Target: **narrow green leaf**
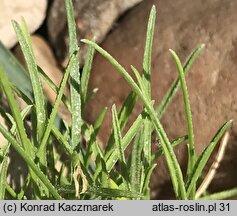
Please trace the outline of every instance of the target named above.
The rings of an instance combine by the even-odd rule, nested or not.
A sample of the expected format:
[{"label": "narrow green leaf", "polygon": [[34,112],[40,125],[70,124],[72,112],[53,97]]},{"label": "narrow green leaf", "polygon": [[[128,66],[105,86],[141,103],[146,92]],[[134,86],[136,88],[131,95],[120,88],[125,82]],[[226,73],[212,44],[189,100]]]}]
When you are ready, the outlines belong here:
[{"label": "narrow green leaf", "polygon": [[[6,182],[7,178],[7,170],[8,166],[7,163],[8,157],[7,155],[9,150],[10,144],[8,143],[7,145],[2,148],[0,148],[0,151],[2,151],[0,154],[3,158],[2,165],[2,169],[0,169],[0,174],[1,172],[0,179],[0,200],[3,200],[5,195],[5,189],[6,191],[8,187]],[[4,113],[5,115],[4,117],[9,119],[12,125],[10,131],[11,133],[15,135],[17,127],[13,117],[9,114],[8,113]],[[21,113],[23,121],[24,119],[29,112],[31,110],[32,106],[26,106],[22,112]],[[2,109],[1,112],[0,110],[1,114],[2,114]]]},{"label": "narrow green leaf", "polygon": [[28,45],[30,53],[33,53],[33,48],[32,46],[30,33],[27,26],[25,19],[22,17],[21,20],[22,21],[21,24],[21,29],[24,37]]},{"label": "narrow green leaf", "polygon": [[143,102],[145,107],[146,108],[153,123],[162,145],[168,165],[169,170],[176,195],[181,199],[187,199],[186,194],[182,173],[178,162],[173,150],[170,142],[160,122],[154,109],[151,105],[152,101],[143,94],[140,89],[126,70],[108,53],[96,44],[93,42],[85,39],[81,40],[81,41],[87,44],[94,46],[94,48],[106,58],[121,74],[129,84],[133,90],[140,98]]},{"label": "narrow green leaf", "polygon": [[[123,131],[123,130],[125,127],[133,110],[137,100],[137,97],[135,93],[133,92],[131,92],[127,97],[122,106],[118,115],[119,123],[121,131]],[[112,130],[112,132],[109,139],[107,146],[106,144],[105,153],[106,153],[105,158],[108,158],[113,152],[116,148],[114,145],[114,133]]]},{"label": "narrow green leaf", "polygon": [[139,199],[143,197],[143,195],[139,193],[133,192],[126,190],[113,189],[107,188],[94,187],[90,187],[87,192],[87,193],[99,196],[110,198],[117,198],[122,197],[120,198],[125,198],[132,199],[130,198]]},{"label": "narrow green leaf", "polygon": [[131,190],[134,191],[141,193],[140,192],[141,187],[142,163],[142,151],[144,143],[144,137],[143,135],[144,127],[141,127],[138,133],[135,138],[131,154],[131,165],[129,171],[130,169],[130,176]]},{"label": "narrow green leaf", "polygon": [[94,175],[93,173],[93,178],[94,182],[97,182],[99,178],[100,179],[99,182],[101,183],[102,180],[103,182],[102,176],[101,176],[103,172],[106,173],[108,173],[106,164],[103,157],[99,157],[101,156],[97,154],[97,156],[95,162],[96,165]]},{"label": "narrow green leaf", "polygon": [[[179,138],[171,142],[171,144],[173,148],[178,145],[182,143],[187,140],[188,140],[188,136],[187,135],[185,136],[179,137]],[[157,158],[164,154],[163,150],[160,148],[159,150],[154,153],[153,153],[152,157],[152,161],[156,160]]]},{"label": "narrow green leaf", "polygon": [[20,139],[25,151],[33,158],[34,156],[34,152],[33,147],[30,142],[27,136],[24,125],[20,110],[15,98],[11,87],[8,79],[4,71],[3,72],[1,65],[0,68],[0,81],[4,91],[6,95],[7,100],[13,116],[16,123],[17,128],[20,138]]},{"label": "narrow green leaf", "polygon": [[[149,99],[151,100],[151,69],[152,53],[152,49],[154,34],[155,27],[156,13],[156,8],[154,4],[150,12],[147,28],[146,37],[146,38],[143,61],[143,73],[144,87],[145,87],[144,91]],[[144,145],[143,150],[144,154],[144,158],[146,165],[145,167],[150,167],[151,163],[151,144],[152,146],[151,139],[151,135],[153,130],[152,125],[152,124],[150,120],[147,115],[144,121]]]},{"label": "narrow green leaf", "polygon": [[[142,117],[143,116],[139,115],[123,138],[122,141],[122,147],[124,152],[125,150],[136,134],[140,127],[142,123]],[[105,153],[105,157],[107,161],[106,162],[108,171],[110,172],[116,163],[119,158],[119,153],[117,149],[116,149],[111,153],[113,154],[107,154],[107,152]]]},{"label": "narrow green leaf", "polygon": [[28,185],[29,186],[31,178],[30,174],[28,172],[28,176],[27,176],[23,185],[17,197],[18,200],[22,200],[27,190]]},{"label": "narrow green leaf", "polygon": [[[156,110],[158,118],[160,119],[163,115],[165,113],[166,109],[176,94],[179,88],[180,84],[180,80],[178,77],[171,85],[167,92],[163,98],[161,102]],[[183,69],[185,75],[187,75],[191,66],[199,55],[205,45],[203,44],[199,45],[198,45],[190,55],[186,62],[185,63]]]},{"label": "narrow green leaf", "polygon": [[102,109],[99,114],[98,117],[97,117],[93,127],[96,135],[97,135],[102,124],[105,116],[108,109],[107,107],[106,107]]},{"label": "narrow green leaf", "polygon": [[[26,119],[25,118],[30,112],[33,106],[31,105],[29,105],[25,107],[21,112],[22,120]],[[14,135],[15,134],[16,128],[16,124],[13,117],[8,113],[5,113],[7,117],[10,121],[12,125],[11,131]]]},{"label": "narrow green leaf", "polygon": [[4,200],[5,198],[5,194],[6,188],[5,181],[7,177],[8,161],[8,155],[5,155],[3,159],[1,164],[0,165],[0,171],[1,175],[0,176],[0,200]]},{"label": "narrow green leaf", "polygon": [[44,154],[49,136],[53,127],[56,115],[57,114],[59,105],[61,101],[61,99],[65,90],[66,85],[71,71],[71,69],[77,60],[77,54],[73,54],[71,57],[67,67],[64,75],[60,84],[59,91],[56,98],[53,108],[48,121],[44,135],[42,139],[42,141],[38,150],[37,155],[39,158],[41,163],[44,164],[45,164],[44,158],[46,155]]},{"label": "narrow green leaf", "polygon": [[148,23],[146,37],[145,48],[143,62],[143,69],[144,85],[147,92],[146,92],[149,97],[151,97],[151,69],[152,53],[152,49],[154,34],[155,25],[156,15],[156,8],[153,4],[153,6],[150,13]]},{"label": "narrow green leaf", "polygon": [[115,103],[112,107],[112,119],[114,134],[115,144],[117,147],[119,154],[119,158],[121,169],[121,175],[124,180],[123,184],[124,183],[126,187],[126,189],[129,189],[129,179],[126,161],[125,159],[125,155],[122,146],[122,139],[121,132],[118,119],[118,115],[117,113]]},{"label": "narrow green leaf", "polygon": [[1,142],[0,155],[0,160],[2,160],[6,155],[8,151],[10,145],[7,143],[6,142],[3,146]]},{"label": "narrow green leaf", "polygon": [[14,148],[20,155],[25,161],[30,168],[32,169],[35,174],[43,183],[48,189],[52,195],[55,199],[61,199],[61,197],[58,193],[56,189],[54,187],[50,182],[47,177],[39,168],[34,162],[27,152],[26,152],[8,131],[0,124],[0,131],[3,135],[11,144]]},{"label": "narrow green leaf", "polygon": [[[38,66],[38,70],[43,79],[44,79],[52,90],[57,94],[59,91],[58,85],[57,87],[56,84],[53,83],[53,82],[43,70]],[[68,110],[70,112],[71,112],[71,108],[70,103],[66,96],[64,95],[66,94],[63,94],[62,99],[62,101]]]},{"label": "narrow green leaf", "polygon": [[108,60],[123,76],[125,80],[129,83],[135,92],[140,96],[143,94],[138,86],[126,70],[114,59],[111,55],[98,45],[92,41],[85,39],[84,39],[80,41],[82,41],[82,42],[92,46]]},{"label": "narrow green leaf", "polygon": [[151,165],[152,161],[152,157],[151,152],[152,149],[151,144],[152,146],[151,140],[152,138],[151,137],[153,130],[152,123],[148,117],[147,115],[146,118],[144,120],[144,145],[143,149],[144,153],[144,158],[146,162],[146,167]]},{"label": "narrow green leaf", "polygon": [[5,181],[5,186],[7,191],[10,195],[12,198],[13,199],[17,200],[17,194]]},{"label": "narrow green leaf", "polygon": [[72,2],[71,0],[65,0],[65,3],[67,15],[67,19],[69,34],[69,56],[70,56],[75,52],[77,53],[76,60],[70,72],[70,83],[71,105],[72,121],[71,132],[71,144],[73,148],[74,149],[79,150],[79,148],[81,140],[81,128],[82,124],[81,109],[80,80],[79,64],[78,47],[77,37],[76,30],[76,26],[74,18],[74,14]]},{"label": "narrow green leaf", "polygon": [[[12,55],[10,51],[3,46],[0,41],[0,65],[3,65],[2,66],[8,77],[8,78],[13,86],[15,92],[28,104],[32,104],[34,100],[32,86],[28,74],[16,58]],[[65,102],[66,106],[69,110],[70,112],[70,104],[68,104],[67,99]],[[57,121],[56,119],[55,124],[60,120],[58,116],[57,117]],[[41,73],[42,71],[38,68],[39,72]],[[64,97],[63,95],[62,101],[64,102]]]},{"label": "narrow green leaf", "polygon": [[90,102],[90,99],[94,97],[98,91],[99,89],[98,88],[94,88],[94,89],[88,91],[87,97],[87,101],[85,103],[86,105],[89,100]]},{"label": "narrow green leaf", "polygon": [[107,111],[107,108],[103,108],[96,119],[94,126],[89,127],[89,133],[90,133],[88,141],[89,142],[87,147],[86,150],[85,161],[86,167],[89,165],[90,159],[91,154],[93,153],[93,155],[96,159],[98,156],[104,160],[104,157],[101,149],[98,143],[97,144],[97,139],[96,139],[100,128],[104,118]]},{"label": "narrow green leaf", "polygon": [[157,165],[158,164],[154,164],[150,166],[147,170],[147,172],[146,172],[143,186],[142,191],[143,194],[148,194],[147,197],[148,195],[147,199],[150,199],[150,192],[149,194],[150,190],[149,189],[150,179],[153,171]]},{"label": "narrow green leaf", "polygon": [[79,90],[80,90],[79,84],[80,78],[78,63],[75,63],[72,68],[71,71],[71,80],[70,84],[71,102],[71,111],[72,115],[71,138],[71,145],[72,145],[74,149],[78,149],[80,144],[81,138],[81,128],[82,124],[81,111],[81,103],[80,94]]},{"label": "narrow green leaf", "polygon": [[125,127],[133,110],[137,100],[136,101],[137,97],[136,94],[133,92],[131,92],[127,97],[120,110],[119,115],[118,113],[119,122],[121,130],[123,130]]},{"label": "narrow green leaf", "polygon": [[234,188],[229,190],[228,190],[216,193],[211,194],[200,198],[200,200],[225,200],[230,199],[237,196],[237,187]]},{"label": "narrow green leaf", "polygon": [[91,157],[92,153],[94,158],[101,157],[99,158],[104,158],[101,150],[96,141],[96,139],[97,133],[94,131],[93,126],[90,126],[88,130],[89,130],[90,136],[87,146],[86,150],[85,159],[84,158],[85,162],[85,166],[88,167],[91,162]]},{"label": "narrow green leaf", "polygon": [[139,88],[140,88],[143,93],[148,95],[145,87],[144,81],[138,71],[135,67],[131,65],[131,68],[137,80]]},{"label": "narrow green leaf", "polygon": [[45,98],[43,92],[42,85],[39,78],[37,66],[34,55],[32,50],[29,32],[28,32],[25,21],[23,19],[22,29],[20,26],[17,22],[13,21],[13,26],[17,35],[25,60],[27,64],[28,69],[31,81],[34,94],[34,99],[36,112],[37,124],[37,129],[38,141],[40,142],[42,138],[45,128],[46,115]]},{"label": "narrow green leaf", "polygon": [[195,185],[198,179],[201,175],[204,168],[214,149],[217,144],[225,132],[231,127],[233,120],[229,120],[221,127],[214,137],[210,143],[205,149],[202,153],[198,158],[192,171],[193,172],[191,172],[186,185],[187,191],[187,192],[188,197],[191,191],[192,191],[193,185]]},{"label": "narrow green leaf", "polygon": [[120,157],[120,161],[125,164],[126,164],[124,152],[122,146],[122,138],[119,124],[117,112],[116,110],[116,106],[114,104],[112,107],[112,118],[114,133],[114,137],[116,145],[119,151]]},{"label": "narrow green leaf", "polygon": [[92,66],[93,59],[95,51],[95,49],[91,46],[89,46],[86,57],[85,64],[82,71],[81,82],[81,93],[82,103],[82,107],[84,107],[86,102],[87,102],[88,98],[88,86],[90,74]]},{"label": "narrow green leaf", "polygon": [[76,25],[74,17],[74,11],[73,7],[72,0],[65,0],[65,5],[67,17],[67,21],[69,33],[69,56],[70,56],[76,51],[78,51],[77,32],[76,34]]},{"label": "narrow green leaf", "polygon": [[[184,103],[186,118],[188,133],[188,159],[187,176],[189,176],[193,169],[195,163],[196,157],[195,147],[194,140],[194,134],[193,129],[192,116],[190,102],[187,86],[183,69],[183,67],[179,58],[176,53],[172,50],[170,48],[170,51],[176,63],[177,68],[179,75],[180,82],[183,95]],[[191,199],[194,199],[195,196],[196,186],[194,183],[191,194]]]},{"label": "narrow green leaf", "polygon": [[73,150],[70,144],[69,143],[61,133],[54,125],[52,128],[52,131],[54,135],[59,142],[62,146],[65,151],[68,155],[68,156],[72,157],[73,153]]},{"label": "narrow green leaf", "polygon": [[109,186],[109,181],[110,177],[107,171],[106,164],[104,160],[102,159],[104,158],[101,158],[99,159],[102,166],[101,179],[100,181],[101,183],[100,187],[104,188],[108,188]]}]

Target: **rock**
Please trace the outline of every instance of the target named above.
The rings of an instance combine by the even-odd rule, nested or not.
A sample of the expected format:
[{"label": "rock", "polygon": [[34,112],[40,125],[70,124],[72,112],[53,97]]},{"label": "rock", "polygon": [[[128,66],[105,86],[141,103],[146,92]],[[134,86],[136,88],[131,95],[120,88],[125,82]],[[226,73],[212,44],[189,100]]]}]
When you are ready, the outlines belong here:
[{"label": "rock", "polygon": [[[235,159],[237,155],[237,142],[236,138],[237,130],[236,120],[237,112],[237,62],[237,16],[236,12],[237,1],[231,0],[223,1],[219,0],[209,1],[199,0],[195,1],[179,0],[174,4],[172,0],[147,0],[129,12],[103,42],[101,46],[119,61],[130,72],[130,64],[134,65],[141,71],[146,28],[149,11],[154,3],[157,7],[158,13],[153,47],[152,66],[152,95],[158,105],[172,81],[177,77],[177,69],[168,49],[170,48],[176,51],[183,61],[198,44],[205,43],[206,47],[193,66],[187,78],[188,87],[192,109],[196,148],[199,154],[226,120],[235,119],[226,155],[210,188],[217,191],[237,186],[237,176],[236,171],[237,163]],[[107,106],[110,110],[112,104],[115,103],[120,106],[131,89],[120,75],[101,55],[96,55],[90,83],[91,88],[99,87],[99,91],[88,106],[86,118],[93,123],[101,107]],[[187,133],[182,95],[180,90],[161,121],[171,140]],[[152,186],[159,198],[165,198],[171,188],[164,161],[159,161],[153,180]],[[111,115],[109,111],[100,134],[103,141],[107,140],[111,125]],[[186,157],[186,146],[179,146],[177,150],[177,155],[185,171]],[[135,110],[133,118],[141,111],[139,107]]]},{"label": "rock", "polygon": [[[74,0],[73,3],[75,11],[75,15],[76,23],[77,27],[78,39],[86,38],[91,39],[96,36],[96,42],[100,43],[109,31],[113,25],[115,20],[124,12],[136,4],[143,0],[78,0]],[[68,35],[65,9],[64,0],[55,0],[52,5],[50,9],[48,20],[48,28],[49,38],[55,50],[57,56],[62,63],[65,62],[65,58],[67,57],[66,49],[67,51],[68,43]],[[86,50],[84,45],[80,43],[80,62],[83,64],[84,57]]]},{"label": "rock", "polygon": [[24,17],[28,26],[29,30],[31,33],[38,29],[39,27],[42,23],[45,18],[47,5],[47,0],[40,0],[42,1],[34,0],[28,1],[16,0],[12,1],[6,0],[1,0],[0,3],[0,39],[6,47],[10,48],[14,46],[17,42],[16,35],[13,29],[12,25],[11,20],[16,20],[17,22],[21,22],[21,18]]}]

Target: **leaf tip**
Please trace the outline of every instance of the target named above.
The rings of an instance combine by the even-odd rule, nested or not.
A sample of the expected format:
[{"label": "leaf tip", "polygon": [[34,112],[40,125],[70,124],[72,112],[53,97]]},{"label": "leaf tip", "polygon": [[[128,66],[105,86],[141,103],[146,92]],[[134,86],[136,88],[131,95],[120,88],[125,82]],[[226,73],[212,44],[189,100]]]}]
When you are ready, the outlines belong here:
[{"label": "leaf tip", "polygon": [[154,5],[152,5],[151,12],[156,13],[156,6]]},{"label": "leaf tip", "polygon": [[88,43],[90,41],[86,39],[81,39],[80,41],[84,43]]},{"label": "leaf tip", "polygon": [[176,56],[176,54],[174,50],[170,49],[169,50],[172,55],[172,56]]}]

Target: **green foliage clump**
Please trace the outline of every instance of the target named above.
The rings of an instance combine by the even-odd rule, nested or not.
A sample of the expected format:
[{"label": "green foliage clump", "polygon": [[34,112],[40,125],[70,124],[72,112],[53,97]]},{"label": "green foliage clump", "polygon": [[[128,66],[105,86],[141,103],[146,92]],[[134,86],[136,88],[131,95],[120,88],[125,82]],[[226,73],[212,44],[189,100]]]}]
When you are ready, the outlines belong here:
[{"label": "green foliage clump", "polygon": [[[156,166],[155,160],[163,154],[166,159],[173,186],[174,192],[177,199],[195,199],[197,185],[202,175],[203,169],[218,142],[227,129],[231,126],[232,121],[226,122],[220,129],[200,156],[196,155],[195,150],[191,111],[188,92],[185,78],[192,64],[205,45],[197,46],[183,66],[174,51],[169,50],[176,63],[179,77],[172,84],[158,107],[154,108],[151,96],[151,56],[156,14],[156,7],[152,7],[148,23],[143,63],[143,75],[135,67],[130,66],[135,75],[136,81],[128,73],[112,56],[92,41],[81,40],[89,46],[81,77],[79,71],[78,48],[75,24],[73,13],[73,8],[71,0],[65,0],[69,32],[69,61],[59,87],[58,88],[36,64],[28,30],[24,21],[21,26],[14,21],[13,24],[26,61],[29,76],[26,76],[24,70],[9,52],[0,44],[0,83],[10,109],[10,114],[0,108],[2,116],[9,126],[10,131],[0,124],[0,131],[6,139],[6,143],[0,150],[0,199],[135,199],[150,199],[150,180],[152,172]],[[95,50],[103,55],[118,71],[126,80],[132,89],[119,112],[113,104],[112,111],[113,130],[105,149],[101,149],[98,143],[98,132],[108,109],[102,109],[94,125],[87,124],[82,118],[85,105],[90,98],[91,94],[88,90],[88,81]],[[179,137],[171,143],[160,121],[167,108],[180,86],[183,94],[188,129],[187,135]],[[28,175],[20,189],[14,190],[7,181],[9,150],[10,146],[14,148],[27,164]],[[182,173],[173,148],[188,139],[188,168],[185,177]],[[145,109],[141,112],[123,137],[122,134],[138,98],[143,102]],[[45,79],[50,87],[58,94],[52,107],[48,110],[47,101],[42,90],[41,78]],[[57,114],[60,102],[64,103],[71,115],[72,121],[70,125],[63,122]],[[161,149],[155,152],[151,151],[152,144],[150,135],[155,132],[161,144]],[[15,97],[16,94],[26,102],[27,106],[21,111]],[[220,194],[219,198],[225,198],[236,193],[236,189],[231,191]],[[64,92],[68,82],[70,87],[70,98],[65,97]],[[128,145],[132,145],[131,153],[126,157],[124,152]],[[60,170],[55,169],[55,164],[61,162]],[[30,195],[26,194],[27,189],[31,191]],[[218,198],[218,193],[212,197]],[[15,73],[20,77],[17,80]]]}]

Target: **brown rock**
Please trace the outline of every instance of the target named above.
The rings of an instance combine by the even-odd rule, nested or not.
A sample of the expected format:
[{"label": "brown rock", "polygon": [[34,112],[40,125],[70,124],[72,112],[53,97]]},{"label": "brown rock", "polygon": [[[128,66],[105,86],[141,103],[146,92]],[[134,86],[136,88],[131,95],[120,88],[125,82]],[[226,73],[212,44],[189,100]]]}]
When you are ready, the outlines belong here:
[{"label": "brown rock", "polygon": [[[91,39],[96,36],[96,42],[101,42],[105,36],[111,28],[114,22],[122,13],[136,4],[143,0],[74,0],[73,2],[75,14],[77,29],[78,36],[79,40],[83,38]],[[65,9],[64,0],[55,0],[53,3],[49,13],[48,22],[48,27],[49,37],[57,55],[61,62],[67,57],[67,53],[65,51],[68,46],[68,35]],[[85,54],[85,46],[82,44],[80,44],[81,51],[80,52],[81,62],[83,61],[83,57]]]},{"label": "brown rock", "polygon": [[[224,122],[230,119],[236,120],[237,112],[237,73],[237,27],[237,1],[231,0],[222,1],[218,0],[209,1],[199,0],[195,1],[179,0],[174,3],[172,0],[146,0],[127,14],[102,44],[103,48],[111,54],[129,71],[131,63],[141,70],[146,28],[149,12],[153,3],[157,6],[158,12],[156,25],[152,63],[152,95],[158,105],[172,81],[177,77],[177,70],[174,62],[168,50],[170,48],[176,51],[183,61],[198,44],[205,43],[206,47],[192,68],[187,78],[188,87],[192,109],[196,146],[197,152],[201,152]],[[90,84],[92,88],[98,87],[99,91],[88,106],[87,119],[93,123],[101,107],[106,106],[110,108],[112,103],[121,104],[131,89],[118,72],[101,56],[97,55],[95,61]],[[235,122],[232,128],[230,141],[228,145],[227,154],[212,184],[215,190],[220,190],[237,186],[237,176],[236,171],[237,163],[235,159],[237,155],[236,144],[236,136],[237,128]],[[171,140],[187,133],[182,95],[180,91],[163,117],[162,122]],[[160,163],[154,178],[153,188],[157,187],[158,197],[162,197],[163,192],[167,195],[167,191],[162,191],[171,189],[163,186],[169,183],[169,178],[166,173],[164,164]],[[101,132],[101,137],[105,142],[111,127],[111,117],[109,113]],[[181,163],[185,163],[185,148],[181,147],[176,150]],[[140,112],[138,107],[134,116]]]}]

